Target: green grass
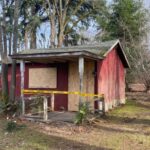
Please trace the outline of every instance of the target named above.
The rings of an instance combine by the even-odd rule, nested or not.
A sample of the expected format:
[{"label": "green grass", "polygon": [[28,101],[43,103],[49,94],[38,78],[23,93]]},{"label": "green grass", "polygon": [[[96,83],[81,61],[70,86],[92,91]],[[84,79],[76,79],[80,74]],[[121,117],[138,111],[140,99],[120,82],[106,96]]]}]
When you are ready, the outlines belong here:
[{"label": "green grass", "polygon": [[127,100],[126,104],[124,106],[120,106],[120,108],[114,109],[114,110],[110,112],[110,114],[120,116],[124,115],[133,117],[135,115],[142,112],[149,111],[148,108],[145,108],[141,107],[141,105],[135,101]]},{"label": "green grass", "polygon": [[90,126],[89,125],[82,127],[72,125],[64,124],[56,124],[44,125],[32,123],[26,123],[27,127],[12,133],[6,133],[5,129],[7,122],[5,119],[1,118],[0,121],[0,150],[102,150],[100,149],[113,150],[149,150],[150,146],[150,101],[145,104],[139,102],[133,101],[127,101],[126,105],[120,107],[109,112],[104,119],[100,118],[94,125]]},{"label": "green grass", "polygon": [[31,129],[27,128],[17,131],[16,131],[12,133],[7,133],[5,129],[5,128],[7,121],[3,120],[1,120],[0,125],[0,149],[8,150],[12,150],[12,149],[16,150],[20,149],[19,150],[39,149],[46,150],[49,148],[47,147],[53,147],[54,144],[52,140],[48,140],[49,138],[48,136]]},{"label": "green grass", "polygon": [[122,106],[118,107],[120,108],[114,109],[114,110],[109,112],[108,114],[108,118],[112,121],[119,121],[121,122],[125,120],[125,121],[130,120],[128,121],[133,120],[135,119],[135,123],[138,119],[141,119],[141,124],[144,124],[147,119],[147,122],[150,126],[150,102],[148,102],[148,105],[143,105],[142,103],[134,101],[128,100],[127,100],[126,104]]}]

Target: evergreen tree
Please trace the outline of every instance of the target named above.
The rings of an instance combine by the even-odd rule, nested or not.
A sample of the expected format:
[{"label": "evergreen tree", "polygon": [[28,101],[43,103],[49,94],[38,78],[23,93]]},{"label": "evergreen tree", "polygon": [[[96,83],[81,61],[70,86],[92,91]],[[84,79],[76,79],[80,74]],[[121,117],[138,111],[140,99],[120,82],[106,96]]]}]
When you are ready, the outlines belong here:
[{"label": "evergreen tree", "polygon": [[148,31],[148,11],[144,8],[143,3],[141,0],[114,0],[111,5],[111,6],[107,7],[107,11],[103,12],[103,13],[102,17],[100,14],[97,18],[97,21],[101,30],[100,34],[98,36],[101,40],[106,41],[104,40],[120,39],[122,43],[124,49],[127,55],[131,65],[131,70],[129,70],[128,75],[128,79],[131,80],[135,77],[135,72],[137,74],[139,67],[138,63],[137,63],[140,59],[141,58],[141,54],[146,48],[144,44],[145,41],[144,41]]}]

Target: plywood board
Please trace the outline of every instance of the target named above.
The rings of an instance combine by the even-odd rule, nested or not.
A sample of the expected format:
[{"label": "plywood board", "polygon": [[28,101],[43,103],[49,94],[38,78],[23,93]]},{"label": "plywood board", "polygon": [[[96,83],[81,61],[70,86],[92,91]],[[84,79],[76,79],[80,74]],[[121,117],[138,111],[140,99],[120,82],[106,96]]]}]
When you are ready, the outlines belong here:
[{"label": "plywood board", "polygon": [[[69,85],[68,87],[69,91],[79,91],[79,78],[78,67],[78,63],[74,62],[70,62],[69,65]],[[79,96],[77,95],[70,95],[69,93],[68,98],[68,110],[71,111],[77,111],[78,109],[79,100]]]},{"label": "plywood board", "polygon": [[30,68],[29,71],[29,88],[56,88],[57,86],[57,69],[52,67],[50,68]]},{"label": "plywood board", "polygon": [[[94,62],[85,62],[84,71],[83,88],[83,92],[86,93],[94,93],[94,77],[93,73],[94,69]],[[79,76],[78,63],[76,62],[70,62],[69,65],[69,91],[79,91]],[[68,110],[71,111],[78,111],[79,100],[79,96],[77,95],[68,95]],[[91,98],[86,97],[86,98],[82,99],[86,101],[91,101],[91,109],[95,108],[94,107],[94,105],[93,98]]]}]

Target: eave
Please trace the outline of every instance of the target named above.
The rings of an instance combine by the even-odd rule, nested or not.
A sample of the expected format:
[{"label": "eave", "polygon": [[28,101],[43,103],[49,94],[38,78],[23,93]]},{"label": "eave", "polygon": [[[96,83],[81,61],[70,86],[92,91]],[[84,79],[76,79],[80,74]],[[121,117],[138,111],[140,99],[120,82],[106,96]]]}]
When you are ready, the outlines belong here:
[{"label": "eave", "polygon": [[41,61],[45,59],[54,60],[54,59],[58,61],[61,60],[59,61],[66,60],[73,60],[80,57],[83,57],[87,59],[95,60],[99,60],[103,59],[103,58],[97,55],[92,53],[85,50],[85,51],[65,52],[48,53],[44,53],[28,54],[18,54],[10,55],[11,58],[14,59],[20,60],[31,61],[38,59],[38,60],[40,59]]}]

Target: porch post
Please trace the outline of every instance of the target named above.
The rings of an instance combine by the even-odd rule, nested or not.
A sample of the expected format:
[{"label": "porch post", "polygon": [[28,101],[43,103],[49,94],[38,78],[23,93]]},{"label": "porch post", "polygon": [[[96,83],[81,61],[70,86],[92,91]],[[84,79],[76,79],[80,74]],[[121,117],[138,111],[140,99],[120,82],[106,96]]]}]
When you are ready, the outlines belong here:
[{"label": "porch post", "polygon": [[[79,57],[79,79],[80,89],[80,93],[83,93],[83,83],[84,69],[84,57]],[[80,94],[79,103],[79,107],[82,101],[82,97]]]},{"label": "porch post", "polygon": [[48,112],[47,105],[48,107],[47,97],[45,96],[43,97],[44,101],[43,100],[44,104],[43,102],[44,110],[44,121],[47,121],[48,119]]},{"label": "porch post", "polygon": [[24,76],[25,68],[25,64],[23,60],[20,61],[20,65],[21,79],[21,95],[22,109],[22,115],[26,114],[25,113],[25,108],[24,95],[23,91],[24,89]]}]

